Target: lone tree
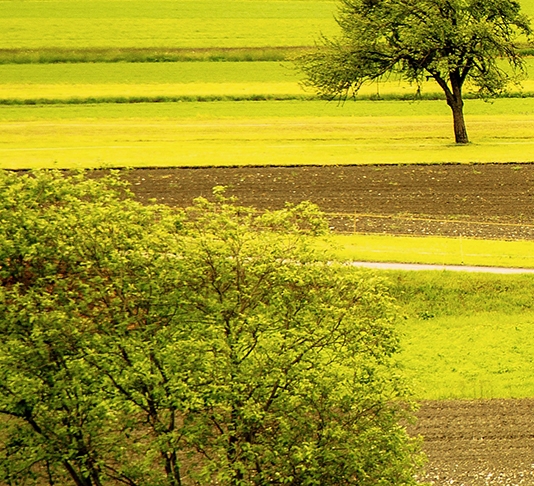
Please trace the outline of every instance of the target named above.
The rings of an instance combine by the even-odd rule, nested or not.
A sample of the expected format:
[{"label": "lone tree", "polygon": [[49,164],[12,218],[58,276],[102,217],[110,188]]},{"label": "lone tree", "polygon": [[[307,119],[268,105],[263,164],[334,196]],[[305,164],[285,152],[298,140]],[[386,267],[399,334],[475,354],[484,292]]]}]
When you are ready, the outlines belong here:
[{"label": "lone tree", "polygon": [[365,82],[376,80],[387,74],[396,73],[419,86],[424,79],[434,79],[441,88],[452,111],[456,143],[464,144],[469,142],[463,114],[463,89],[466,83],[482,97],[487,98],[497,95],[525,69],[518,48],[518,38],[531,35],[530,20],[522,14],[519,3],[513,0],[341,0],[340,12],[337,21],[343,32],[337,39],[324,39],[315,51],[302,57],[298,63],[307,76],[307,83],[328,97],[345,99],[350,95],[355,96]]}]

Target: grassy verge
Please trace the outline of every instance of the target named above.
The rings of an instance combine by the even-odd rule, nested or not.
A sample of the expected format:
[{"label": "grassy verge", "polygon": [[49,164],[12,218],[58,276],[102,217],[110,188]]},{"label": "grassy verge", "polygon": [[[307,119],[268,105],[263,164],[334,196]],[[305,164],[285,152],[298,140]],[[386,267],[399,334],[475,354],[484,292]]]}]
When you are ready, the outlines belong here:
[{"label": "grassy verge", "polygon": [[534,291],[534,277],[526,275],[520,276],[509,276],[482,274],[459,274],[451,272],[384,272],[390,282],[393,294],[397,298],[405,317],[401,325],[402,341],[401,365],[412,380],[417,396],[422,399],[465,398],[502,398],[534,396],[534,359],[531,351],[534,344],[534,310],[531,296]]},{"label": "grassy verge", "polygon": [[[143,48],[129,47],[119,47],[67,48],[39,47],[31,49],[25,48],[0,49],[0,64],[47,64],[70,63],[118,63],[122,62],[133,63],[203,62],[249,62],[288,61],[313,48],[309,46],[259,46],[257,47],[228,47],[224,48],[214,47],[185,47],[181,48],[169,47],[147,47]],[[519,50],[523,56],[534,56],[534,49],[530,47],[524,47]]]},{"label": "grassy verge", "polygon": [[117,63],[121,62],[136,63],[185,62],[252,62],[283,61],[293,58],[309,49],[308,47],[296,46],[279,46],[277,47],[239,47],[217,48],[213,47],[195,48],[150,47],[142,48],[131,47],[127,48],[52,48],[18,49],[0,49],[0,64],[45,64],[68,63]]},{"label": "grassy verge", "polygon": [[[3,94],[15,94],[13,97],[0,98],[0,105],[8,106],[59,105],[72,105],[162,103],[193,102],[197,103],[214,102],[273,101],[327,101],[316,95],[303,92],[300,87],[291,83],[272,83],[267,86],[261,84],[247,83],[242,85],[210,84],[203,84],[197,83],[191,94],[191,88],[180,85],[160,86],[155,89],[153,85],[134,85],[125,87],[124,85],[108,86],[103,86],[96,89],[91,85],[61,88],[47,86],[37,87],[38,93],[49,97],[34,97],[26,98],[19,88],[8,87]],[[363,94],[358,97],[358,101],[406,101],[410,102],[427,101],[445,101],[444,95],[437,93],[427,93],[416,97],[412,94],[392,93],[378,96],[373,94]],[[501,95],[498,99],[519,99],[534,98],[534,92],[508,93]],[[127,91],[134,94],[130,96],[117,95],[118,91]],[[480,97],[466,95],[463,100],[478,99]],[[171,92],[171,94],[151,94],[155,91]],[[81,92],[86,92],[84,96],[77,96]],[[200,94],[205,91],[210,94]],[[31,91],[36,90],[32,86]],[[181,94],[185,91],[189,94]]]},{"label": "grassy verge", "polygon": [[426,237],[422,238],[375,235],[338,235],[333,235],[333,243],[327,244],[336,259],[344,261],[362,261],[416,263],[444,265],[462,265],[534,268],[534,241],[501,241],[460,238]]}]

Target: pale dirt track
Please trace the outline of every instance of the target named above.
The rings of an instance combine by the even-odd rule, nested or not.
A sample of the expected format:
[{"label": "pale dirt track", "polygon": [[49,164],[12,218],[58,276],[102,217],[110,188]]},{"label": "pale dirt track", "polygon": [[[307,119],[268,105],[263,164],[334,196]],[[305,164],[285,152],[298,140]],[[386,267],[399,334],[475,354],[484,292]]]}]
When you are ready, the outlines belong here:
[{"label": "pale dirt track", "polygon": [[[310,199],[330,215],[331,224],[336,231],[362,231],[372,233],[461,236],[488,238],[534,239],[534,165],[502,164],[482,165],[403,166],[222,168],[214,169],[152,169],[134,170],[127,175],[135,193],[143,201],[153,198],[171,205],[188,205],[197,196],[209,196],[214,185],[228,186],[227,194],[238,196],[241,203],[262,208],[281,208],[286,201],[297,202]],[[534,485],[534,399],[514,400],[436,401],[422,403],[413,433],[424,437],[424,448],[429,458],[426,479],[437,485],[493,486],[500,485]]]}]

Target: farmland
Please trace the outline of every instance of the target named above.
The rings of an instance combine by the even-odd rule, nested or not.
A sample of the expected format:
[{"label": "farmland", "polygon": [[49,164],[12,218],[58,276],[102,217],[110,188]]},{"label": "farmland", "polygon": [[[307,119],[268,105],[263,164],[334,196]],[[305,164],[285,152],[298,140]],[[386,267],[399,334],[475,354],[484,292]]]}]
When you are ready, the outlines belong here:
[{"label": "farmland", "polygon": [[[127,175],[134,191],[143,201],[152,198],[171,205],[187,205],[195,195],[209,196],[211,186],[228,185],[228,194],[259,208],[279,208],[287,201],[313,200],[330,213],[332,224],[339,231],[333,243],[345,258],[380,259],[415,262],[490,264],[530,266],[531,240],[533,201],[531,194],[534,172],[533,165],[501,164],[464,165],[273,167],[237,167],[222,169],[182,169],[136,170]],[[418,427],[413,430],[427,438],[425,449],[429,456],[428,477],[440,485],[452,480],[474,485],[501,484],[530,484],[533,443],[531,436],[533,397],[531,339],[534,317],[531,298],[534,282],[532,275],[503,276],[484,274],[469,275],[438,271],[425,273],[387,272],[393,293],[399,300],[405,318],[400,325],[403,338],[402,366],[410,376],[417,395],[423,399]],[[354,222],[367,235],[353,234]],[[346,244],[351,240],[357,247]],[[400,234],[413,236],[391,237]]]},{"label": "farmland", "polygon": [[[451,114],[434,84],[424,82],[418,99],[415,87],[392,77],[364,87],[359,100],[341,104],[321,100],[301,85],[301,78],[287,59],[312,45],[320,33],[335,33],[335,3],[328,0],[209,0],[25,1],[4,0],[0,2],[0,169],[48,168],[159,167],[161,179],[149,178],[150,170],[132,171],[128,176],[140,198],[156,197],[163,203],[183,205],[216,184],[226,184],[247,204],[270,208],[277,181],[280,196],[275,205],[290,200],[312,199],[331,215],[342,213],[332,224],[337,233],[337,258],[391,260],[532,267],[532,182],[530,162],[534,162],[534,59],[526,58],[531,74],[502,98],[489,102],[474,98],[466,101],[466,121],[472,144],[461,148],[452,144]],[[534,397],[531,353],[534,316],[531,300],[534,282],[531,276],[494,277],[391,272],[386,275],[406,317],[400,325],[404,337],[402,363],[419,399],[432,400],[430,410],[442,399],[502,399]],[[413,187],[399,173],[406,164],[419,172],[436,167],[426,180],[412,175]],[[493,192],[466,173],[487,173],[475,163],[510,163],[488,165],[486,184],[494,180]],[[296,166],[330,167],[336,176],[313,175]],[[349,177],[358,182],[344,194],[341,188]],[[523,2],[524,11],[534,16],[534,1]],[[381,170],[391,171],[379,181],[375,177]],[[510,172],[505,177],[496,173],[504,167]],[[468,179],[472,181],[471,192],[464,187]],[[252,185],[238,190],[248,180]],[[183,171],[164,168],[187,167]]]},{"label": "farmland", "polygon": [[[434,84],[423,83],[419,102],[414,99],[417,88],[392,77],[362,88],[361,101],[341,104],[316,100],[312,91],[302,88],[300,76],[285,58],[313,44],[321,32],[327,35],[335,31],[335,2],[302,0],[206,2],[180,1],[143,2],[124,0],[115,2],[67,1],[0,2],[0,161],[4,168],[130,166],[186,166],[332,164],[478,162],[528,162],[532,161],[531,128],[532,98],[503,98],[491,104],[478,100],[467,100],[466,117],[473,145],[459,149],[451,145],[451,115]],[[512,87],[512,96],[530,96],[533,81],[524,78],[522,88]],[[158,62],[178,59],[217,60],[222,62]]]}]

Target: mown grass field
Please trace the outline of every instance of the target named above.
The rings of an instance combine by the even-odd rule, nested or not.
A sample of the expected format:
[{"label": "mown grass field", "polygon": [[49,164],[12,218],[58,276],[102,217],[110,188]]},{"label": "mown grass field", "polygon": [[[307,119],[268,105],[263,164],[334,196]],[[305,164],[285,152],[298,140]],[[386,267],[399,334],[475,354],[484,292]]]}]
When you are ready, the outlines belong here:
[{"label": "mown grass field", "polygon": [[534,344],[534,310],[531,296],[534,289],[534,275],[512,276],[429,271],[425,272],[386,272],[395,296],[399,299],[405,318],[400,328],[402,333],[400,363],[411,378],[417,396],[426,399],[464,398],[517,398],[534,396],[534,359],[531,351]]},{"label": "mown grass field", "polygon": [[74,2],[68,0],[34,1],[22,2],[5,0],[0,3],[0,46],[4,48],[26,48],[33,49],[46,46],[66,48],[83,47],[220,47],[293,46],[310,45],[319,31],[330,35],[335,29],[333,14],[336,5],[329,0],[158,0],[147,2],[136,0],[78,0]]},{"label": "mown grass field", "polygon": [[438,101],[412,102],[386,101],[378,102],[364,101],[343,106],[322,101],[202,102],[118,104],[69,104],[25,106],[0,106],[0,156],[3,168],[56,167],[192,166],[255,165],[407,163],[481,162],[500,161],[528,162],[534,159],[534,142],[531,136],[534,126],[534,119],[531,115],[534,99],[502,99],[490,104],[474,99],[467,106],[467,121],[474,143],[461,148],[451,143],[450,117],[445,103]]},{"label": "mown grass field", "polygon": [[[478,100],[466,101],[466,117],[472,144],[461,148],[452,144],[452,119],[444,101],[397,101],[414,94],[415,88],[392,78],[363,89],[363,101],[340,103],[310,100],[312,93],[301,90],[299,75],[285,62],[155,62],[176,59],[281,59],[298,48],[311,46],[321,33],[335,33],[335,3],[329,0],[86,0],[0,0],[0,75],[0,168],[188,166],[417,163],[534,162],[534,98],[507,98],[488,103]],[[530,299],[534,289],[533,277],[450,274],[446,272],[386,272],[406,317],[402,324],[402,362],[420,398],[534,396],[534,377],[531,355],[534,317]],[[340,245],[339,258],[348,258],[533,267],[531,243],[397,239],[359,236]],[[531,77],[523,82],[525,92],[534,91],[534,60],[528,59]],[[534,0],[522,2],[524,10],[534,16]],[[430,83],[422,88],[424,96],[439,93]],[[153,62],[97,62],[105,60],[129,60]],[[379,96],[387,100],[368,101]]]}]

